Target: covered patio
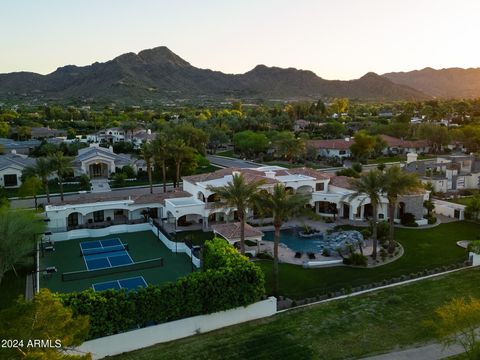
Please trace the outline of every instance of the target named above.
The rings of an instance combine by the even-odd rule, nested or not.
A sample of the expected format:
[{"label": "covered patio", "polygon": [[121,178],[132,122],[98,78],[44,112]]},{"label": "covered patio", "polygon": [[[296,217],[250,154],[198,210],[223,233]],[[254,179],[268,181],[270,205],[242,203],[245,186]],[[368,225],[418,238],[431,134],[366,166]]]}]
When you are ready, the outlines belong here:
[{"label": "covered patio", "polygon": [[[241,226],[241,222],[233,222],[235,223],[216,224],[211,226],[214,234],[219,236],[223,238],[233,245],[236,243],[240,242]],[[258,249],[264,235],[262,231],[248,224],[245,224],[244,239],[249,241],[256,242]]]}]

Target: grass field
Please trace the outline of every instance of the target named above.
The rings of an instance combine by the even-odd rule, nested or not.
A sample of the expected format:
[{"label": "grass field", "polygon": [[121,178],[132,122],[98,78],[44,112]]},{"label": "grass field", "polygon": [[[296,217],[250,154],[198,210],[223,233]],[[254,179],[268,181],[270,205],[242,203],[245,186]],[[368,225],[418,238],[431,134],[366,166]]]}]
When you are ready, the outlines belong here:
[{"label": "grass field", "polygon": [[[162,284],[172,281],[191,272],[192,268],[190,257],[183,253],[177,253],[172,252],[149,231],[111,235],[101,238],[87,238],[64,241],[55,243],[55,252],[45,252],[45,257],[40,259],[41,267],[54,266],[59,270],[49,279],[40,278],[40,286],[49,288],[50,290],[58,292],[65,292],[80,291],[89,288],[95,283],[134,277],[142,275],[148,284]],[[61,274],[65,272],[86,270],[84,259],[80,254],[79,242],[101,239],[115,238],[114,237],[120,238],[123,243],[128,243],[129,247],[129,254],[135,262],[149,259],[160,258],[164,258],[164,266],[141,270],[132,271],[100,276],[92,278],[72,281],[61,281]]]},{"label": "grass field", "polygon": [[436,308],[454,297],[480,297],[480,289],[477,285],[480,274],[480,269],[467,269],[452,274],[399,287],[350,298],[312,306],[283,313],[267,319],[246,323],[168,343],[113,357],[117,360],[192,359],[302,359],[326,359],[331,360],[359,358],[370,355],[387,352],[417,345],[433,340],[433,332],[424,324],[425,320],[432,319]]},{"label": "grass field", "polygon": [[[480,234],[480,225],[469,222],[454,222],[427,229],[395,229],[396,239],[403,245],[405,252],[403,256],[395,262],[380,267],[365,269],[361,268],[339,267],[316,269],[305,269],[296,265],[280,264],[280,293],[289,297],[296,299],[311,297],[329,292],[393,278],[399,276],[454,263],[463,262],[466,258],[466,251],[455,244],[459,240],[473,240]],[[266,275],[267,281],[267,290],[270,294],[272,287],[272,262],[267,260],[258,262]]]}]

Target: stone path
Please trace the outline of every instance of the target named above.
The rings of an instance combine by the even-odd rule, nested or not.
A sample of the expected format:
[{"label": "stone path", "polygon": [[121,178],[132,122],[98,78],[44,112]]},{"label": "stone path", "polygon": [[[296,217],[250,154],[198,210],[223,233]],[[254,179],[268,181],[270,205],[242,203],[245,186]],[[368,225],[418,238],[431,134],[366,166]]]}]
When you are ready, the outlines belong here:
[{"label": "stone path", "polygon": [[93,193],[97,193],[110,192],[111,190],[110,186],[107,179],[97,179],[93,180],[93,178],[90,182],[91,186],[91,192]]}]

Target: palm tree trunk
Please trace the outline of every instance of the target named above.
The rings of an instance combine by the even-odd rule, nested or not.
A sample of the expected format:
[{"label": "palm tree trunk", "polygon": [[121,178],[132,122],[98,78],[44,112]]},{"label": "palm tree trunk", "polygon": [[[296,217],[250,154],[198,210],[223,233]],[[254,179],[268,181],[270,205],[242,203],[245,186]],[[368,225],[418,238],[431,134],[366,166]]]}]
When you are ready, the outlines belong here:
[{"label": "palm tree trunk", "polygon": [[163,192],[166,193],[166,164],[164,159],[162,162],[162,172],[163,188]]},{"label": "palm tree trunk", "polygon": [[45,178],[44,181],[44,188],[47,198],[47,203],[50,203],[50,196],[49,192],[48,179]]},{"label": "palm tree trunk", "polygon": [[373,217],[372,222],[373,220],[372,227],[372,239],[373,245],[372,243],[373,248],[372,253],[372,258],[376,260],[377,254],[377,241],[378,243],[377,236],[377,221],[378,216],[377,212],[378,212],[377,206],[375,203],[373,206],[372,204],[373,212]]},{"label": "palm tree trunk", "polygon": [[239,211],[240,223],[240,246],[241,254],[244,255],[245,253],[245,217],[243,213]]},{"label": "palm tree trunk", "polygon": [[152,173],[151,164],[147,164],[147,169],[149,182],[150,188],[150,193],[153,194],[153,188]]},{"label": "palm tree trunk", "polygon": [[276,225],[275,225],[274,246],[274,261],[273,265],[274,285],[274,295],[278,297],[279,289],[279,264],[278,266],[279,260],[278,252],[280,237],[280,226]]},{"label": "palm tree trunk", "polygon": [[394,226],[395,206],[396,202],[392,201],[388,204],[389,210],[388,208],[389,216],[389,241],[388,252],[393,253],[395,247],[394,240]]},{"label": "palm tree trunk", "polygon": [[175,187],[179,187],[180,175],[181,162],[179,162],[181,161],[177,162],[176,171],[176,176]]},{"label": "palm tree trunk", "polygon": [[35,209],[36,211],[38,208],[37,195],[34,195]]},{"label": "palm tree trunk", "polygon": [[58,179],[60,188],[61,200],[62,201],[64,200],[63,187],[63,183],[62,178],[60,178]]}]

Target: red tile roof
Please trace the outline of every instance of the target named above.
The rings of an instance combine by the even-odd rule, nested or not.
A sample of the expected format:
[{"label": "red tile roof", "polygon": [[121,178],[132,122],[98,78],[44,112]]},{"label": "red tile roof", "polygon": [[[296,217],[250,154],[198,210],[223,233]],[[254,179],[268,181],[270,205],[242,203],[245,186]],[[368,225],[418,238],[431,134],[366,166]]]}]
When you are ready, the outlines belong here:
[{"label": "red tile roof", "polygon": [[307,145],[314,147],[316,149],[328,149],[345,150],[350,148],[353,142],[354,141],[348,141],[344,139],[332,139],[330,140],[309,140],[307,141]]},{"label": "red tile roof", "polygon": [[[212,225],[212,230],[220,235],[226,239],[231,241],[240,240],[240,222],[232,223],[218,224]],[[255,228],[248,224],[245,224],[245,232],[244,234],[246,239],[248,238],[263,237],[263,232]]]},{"label": "red tile roof", "polygon": [[386,143],[388,147],[407,148],[420,148],[427,147],[428,145],[428,141],[424,140],[405,140],[397,138],[387,135],[380,135],[381,137]]}]

